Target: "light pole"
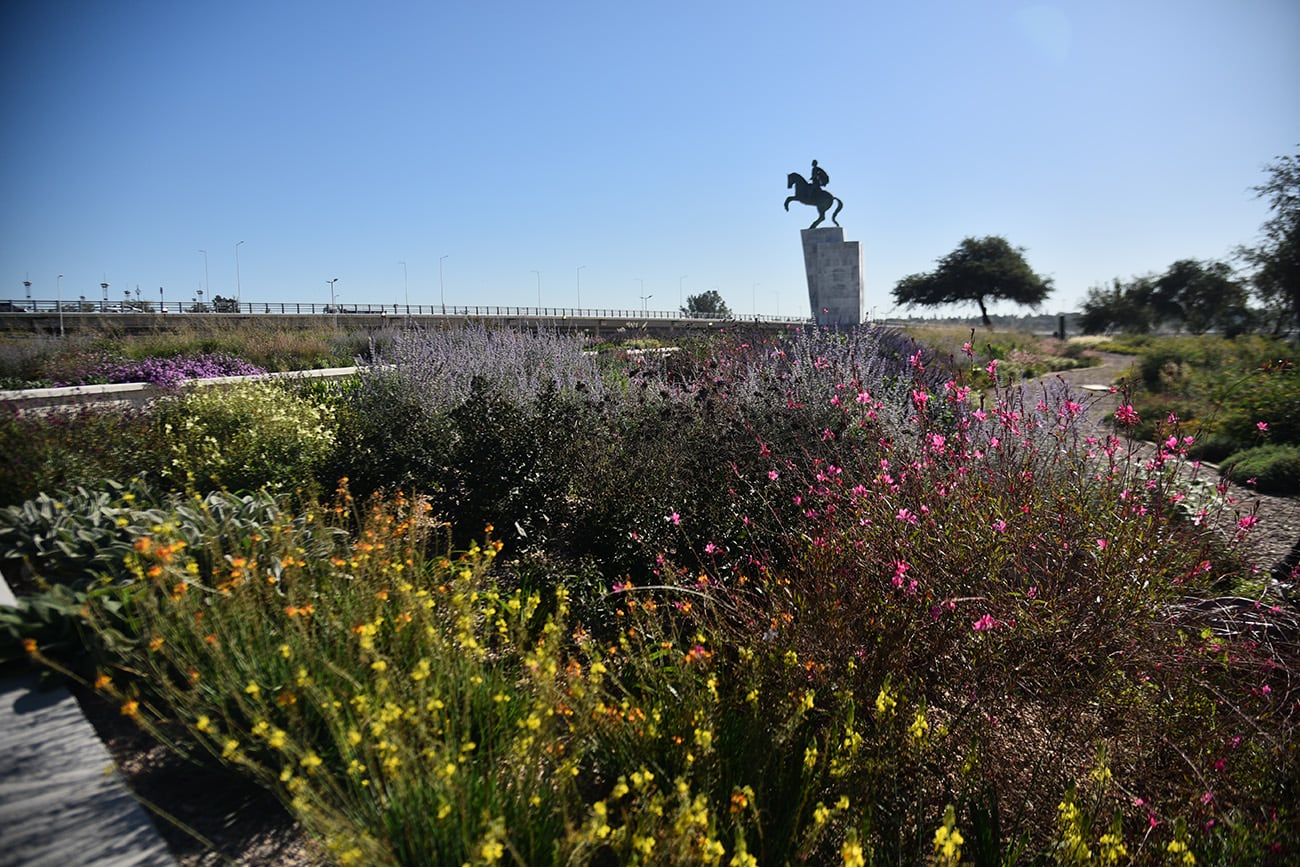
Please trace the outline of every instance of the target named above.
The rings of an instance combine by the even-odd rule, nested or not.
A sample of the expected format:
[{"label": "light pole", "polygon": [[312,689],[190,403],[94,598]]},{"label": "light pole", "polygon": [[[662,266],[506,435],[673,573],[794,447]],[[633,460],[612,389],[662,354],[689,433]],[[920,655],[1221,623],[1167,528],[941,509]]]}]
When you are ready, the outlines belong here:
[{"label": "light pole", "polygon": [[530,271],[536,275],[538,305],[539,314],[542,306],[540,280],[540,271],[535,269]]},{"label": "light pole", "polygon": [[236,271],[237,273],[237,305],[242,304],[242,289],[240,277],[240,271],[239,248],[245,242],[242,240],[235,244]]},{"label": "light pole", "polygon": [[397,263],[403,266],[404,280],[404,298],[407,309],[407,313],[409,316],[409,286],[407,264],[404,260]]},{"label": "light pole", "polygon": [[31,292],[32,282],[30,279],[26,279],[22,282],[25,288],[27,301],[31,301]]},{"label": "light pole", "polygon": [[330,288],[331,298],[331,311],[334,315],[336,324],[338,311],[335,299],[335,285],[338,281],[338,278],[334,278],[326,281]]},{"label": "light pole", "polygon": [[682,299],[683,295],[682,285],[686,275],[682,275],[679,279],[679,309],[683,303]]},{"label": "light pole", "polygon": [[442,311],[442,315],[446,316],[445,293],[445,286],[443,265],[443,261],[448,258],[449,254],[445,254],[440,257],[439,262],[440,290],[440,299]]},{"label": "light pole", "polygon": [[61,339],[64,335],[63,306],[61,302],[61,280],[64,275],[58,274],[56,281],[56,301],[59,312],[59,331]]},{"label": "light pole", "polygon": [[105,307],[100,309],[106,312],[106,307],[108,300],[108,291],[110,284],[105,280],[100,283],[103,294],[103,300]]},{"label": "light pole", "polygon": [[653,295],[641,295],[640,297],[643,303],[643,313],[647,313],[647,303],[649,299],[653,298]]},{"label": "light pole", "polygon": [[206,249],[197,251],[203,254],[205,262],[205,275],[204,288],[205,290],[209,288],[208,272],[208,257]]},{"label": "light pole", "polygon": [[582,265],[584,266],[578,266],[576,270],[577,290],[577,309],[581,309],[581,294],[580,285],[581,270],[588,266]]}]

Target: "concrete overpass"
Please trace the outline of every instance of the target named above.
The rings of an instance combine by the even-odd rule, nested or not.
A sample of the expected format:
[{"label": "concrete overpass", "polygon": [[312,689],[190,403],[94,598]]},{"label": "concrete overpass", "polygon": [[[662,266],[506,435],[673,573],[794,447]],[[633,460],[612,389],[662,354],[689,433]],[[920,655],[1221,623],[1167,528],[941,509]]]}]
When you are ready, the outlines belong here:
[{"label": "concrete overpass", "polygon": [[220,313],[207,304],[170,304],[163,310],[152,304],[139,310],[108,303],[74,303],[26,302],[24,310],[0,309],[0,334],[58,335],[88,330],[130,334],[212,327],[235,328],[273,324],[288,328],[318,327],[325,323],[348,331],[398,329],[405,327],[439,328],[467,322],[481,322],[509,328],[558,330],[585,334],[594,340],[612,340],[636,337],[672,337],[719,332],[723,330],[774,331],[811,325],[811,318],[744,315],[721,318],[686,314],[679,311],[651,311],[491,306],[391,305],[328,305],[284,302],[232,304]]}]

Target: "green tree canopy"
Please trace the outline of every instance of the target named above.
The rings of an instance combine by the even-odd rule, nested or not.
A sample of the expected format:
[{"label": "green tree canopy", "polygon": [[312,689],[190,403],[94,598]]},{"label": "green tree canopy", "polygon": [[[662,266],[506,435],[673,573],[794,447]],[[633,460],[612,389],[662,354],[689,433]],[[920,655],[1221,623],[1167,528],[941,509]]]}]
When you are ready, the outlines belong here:
[{"label": "green tree canopy", "polygon": [[1142,276],[1125,283],[1116,278],[1110,287],[1098,286],[1090,288],[1083,303],[1079,326],[1085,334],[1099,334],[1115,331],[1131,333],[1148,333],[1154,324],[1154,312],[1151,301],[1155,286],[1155,276]]},{"label": "green tree canopy", "polygon": [[686,306],[682,308],[682,312],[695,316],[719,318],[729,318],[733,315],[717,290],[709,290],[703,293],[688,296]]},{"label": "green tree canopy", "polygon": [[1239,249],[1240,256],[1255,269],[1251,281],[1256,296],[1274,318],[1274,331],[1284,331],[1300,327],[1300,154],[1279,157],[1268,169],[1270,176],[1267,183],[1254,188],[1259,197],[1268,198],[1272,217],[1261,226],[1262,239],[1257,247]]},{"label": "green tree canopy", "polygon": [[1184,259],[1173,263],[1165,273],[1156,279],[1151,299],[1153,309],[1159,320],[1177,323],[1197,335],[1215,327],[1229,334],[1239,333],[1248,327],[1250,315],[1246,305],[1247,297],[1244,287],[1233,278],[1231,267],[1224,262]]},{"label": "green tree canopy", "polygon": [[1033,272],[1024,259],[1024,248],[1013,247],[1002,236],[988,236],[980,239],[966,237],[955,250],[938,261],[938,267],[933,272],[908,276],[899,281],[893,291],[896,302],[907,307],[969,302],[978,304],[985,327],[991,326],[986,303],[992,300],[1008,300],[1033,307],[1040,305],[1052,291],[1052,281]]}]

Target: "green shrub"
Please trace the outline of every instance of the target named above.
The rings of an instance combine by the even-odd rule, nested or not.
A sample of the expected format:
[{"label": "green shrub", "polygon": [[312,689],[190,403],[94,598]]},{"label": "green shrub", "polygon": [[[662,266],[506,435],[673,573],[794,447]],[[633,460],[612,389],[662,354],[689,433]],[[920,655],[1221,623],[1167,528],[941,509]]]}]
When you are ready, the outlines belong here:
[{"label": "green shrub", "polygon": [[130,409],[85,408],[72,412],[54,412],[46,414],[21,414],[11,406],[0,407],[0,505],[19,504],[41,493],[84,486],[95,487],[104,479],[114,478],[123,479],[139,476],[157,478],[166,462],[165,450],[159,447],[150,412]]},{"label": "green shrub", "polygon": [[1264,493],[1288,496],[1300,493],[1300,446],[1264,445],[1237,452],[1226,459],[1222,465],[1222,471],[1236,484],[1246,484],[1253,479],[1257,490]]},{"label": "green shrub", "polygon": [[249,490],[265,487],[294,487],[310,483],[333,450],[335,438],[333,420],[322,407],[272,383],[252,382],[223,387],[197,389],[160,403],[156,420],[170,458],[167,475],[177,487],[208,483],[234,490]]}]

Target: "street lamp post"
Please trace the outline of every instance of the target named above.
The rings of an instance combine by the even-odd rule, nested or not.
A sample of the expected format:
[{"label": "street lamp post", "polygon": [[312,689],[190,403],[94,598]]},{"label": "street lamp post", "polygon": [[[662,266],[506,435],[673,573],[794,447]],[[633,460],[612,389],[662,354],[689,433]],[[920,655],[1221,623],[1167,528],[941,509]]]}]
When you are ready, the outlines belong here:
[{"label": "street lamp post", "polygon": [[31,301],[31,292],[32,282],[30,279],[26,279],[22,282],[25,288],[27,301]]},{"label": "street lamp post", "polygon": [[535,269],[534,269],[530,271],[536,275],[538,307],[539,314],[542,306],[540,280],[540,271]]},{"label": "street lamp post", "polygon": [[682,285],[686,275],[682,275],[679,279],[679,309],[683,303],[683,294]]},{"label": "street lamp post", "polygon": [[641,295],[640,297],[643,303],[643,313],[647,313],[647,302],[653,297],[652,293],[651,295]]},{"label": "street lamp post", "polygon": [[205,275],[204,288],[205,290],[209,288],[209,282],[208,277],[209,273],[208,266],[208,255],[206,250],[199,250],[197,251],[203,254],[205,262]]},{"label": "street lamp post", "polygon": [[330,288],[331,298],[331,312],[333,313],[335,323],[337,323],[337,318],[338,310],[336,302],[335,289],[335,285],[338,281],[338,278],[334,278],[326,281]]},{"label": "street lamp post", "polygon": [[445,291],[445,286],[443,265],[443,261],[448,258],[449,254],[445,254],[440,257],[439,262],[440,290],[440,300],[442,311],[442,315],[446,316]]},{"label": "street lamp post", "polygon": [[108,300],[108,291],[110,284],[106,280],[100,283],[102,289],[104,306],[105,307],[101,308],[102,312],[106,312],[106,307]]},{"label": "street lamp post", "polygon": [[240,277],[239,247],[246,242],[242,240],[235,244],[236,271],[237,275],[237,306],[242,304],[242,289]]},{"label": "street lamp post", "polygon": [[577,309],[581,309],[581,292],[580,288],[581,284],[580,282],[581,272],[586,266],[579,266],[576,270],[577,292]]},{"label": "street lamp post", "polygon": [[409,288],[407,262],[403,261],[399,261],[399,264],[403,266],[404,282],[404,298],[407,310],[407,314],[409,315]]},{"label": "street lamp post", "polygon": [[64,330],[63,307],[61,300],[61,280],[64,275],[58,274],[56,281],[56,301],[59,312],[59,328],[60,338],[64,337]]}]

